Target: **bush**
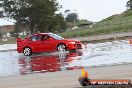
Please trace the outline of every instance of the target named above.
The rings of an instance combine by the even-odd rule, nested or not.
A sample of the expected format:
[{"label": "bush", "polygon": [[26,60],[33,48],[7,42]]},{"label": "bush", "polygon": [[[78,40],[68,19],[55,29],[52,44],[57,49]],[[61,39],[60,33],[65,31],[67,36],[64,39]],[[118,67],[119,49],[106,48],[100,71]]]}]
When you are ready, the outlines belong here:
[{"label": "bush", "polygon": [[12,37],[16,37],[16,38],[20,35],[17,33],[12,31],[11,33],[10,31],[10,36]]},{"label": "bush", "polygon": [[123,15],[124,17],[131,16],[132,16],[132,10],[128,10],[126,11],[125,11]]}]

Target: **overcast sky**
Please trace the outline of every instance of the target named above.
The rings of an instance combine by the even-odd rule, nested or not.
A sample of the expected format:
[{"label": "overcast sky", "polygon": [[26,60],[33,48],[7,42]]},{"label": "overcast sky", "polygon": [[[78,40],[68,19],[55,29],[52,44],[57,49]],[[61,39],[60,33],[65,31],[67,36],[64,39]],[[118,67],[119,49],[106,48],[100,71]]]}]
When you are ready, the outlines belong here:
[{"label": "overcast sky", "polygon": [[126,10],[127,9],[126,6],[126,2],[129,0],[58,0],[58,1],[63,7],[61,11],[63,12],[68,9],[72,11],[73,12],[79,13],[78,14],[80,19],[85,19],[96,22],[108,17],[115,14],[118,14]]},{"label": "overcast sky", "polygon": [[[80,20],[81,19],[88,19],[86,20],[97,22],[112,15],[121,13],[122,12],[126,10],[127,9],[126,6],[126,2],[129,0],[58,0],[58,1],[63,8],[60,11],[64,13],[64,11],[68,9],[72,11],[72,12],[76,12],[78,15]],[[0,18],[0,25],[12,24],[14,23],[5,20],[1,20]]]}]

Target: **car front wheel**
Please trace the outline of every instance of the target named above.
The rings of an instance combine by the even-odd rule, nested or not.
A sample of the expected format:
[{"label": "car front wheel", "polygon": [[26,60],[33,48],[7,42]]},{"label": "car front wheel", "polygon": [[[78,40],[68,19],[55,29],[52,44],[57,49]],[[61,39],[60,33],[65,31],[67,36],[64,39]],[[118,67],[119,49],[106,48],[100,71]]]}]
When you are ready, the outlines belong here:
[{"label": "car front wheel", "polygon": [[32,55],[32,51],[31,48],[27,47],[25,48],[24,48],[23,52],[25,56],[29,56]]},{"label": "car front wheel", "polygon": [[59,46],[58,44],[57,50],[60,52],[65,52],[66,50],[66,45],[62,44],[60,44]]}]

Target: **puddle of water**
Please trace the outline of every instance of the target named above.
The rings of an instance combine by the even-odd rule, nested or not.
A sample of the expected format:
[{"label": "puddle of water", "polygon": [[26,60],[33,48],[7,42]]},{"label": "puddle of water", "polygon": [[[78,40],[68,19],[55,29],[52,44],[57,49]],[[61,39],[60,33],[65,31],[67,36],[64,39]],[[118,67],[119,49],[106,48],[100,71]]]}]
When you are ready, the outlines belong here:
[{"label": "puddle of water", "polygon": [[20,68],[20,72],[21,74],[34,73],[39,72],[43,73],[48,72],[53,72],[67,70],[72,70],[78,68],[82,68],[80,67],[73,67],[75,66],[71,67],[64,67],[73,61],[75,59],[72,57],[76,57],[82,55],[82,52],[71,52],[69,53],[59,53],[55,55],[46,55],[42,56],[44,55],[29,57],[24,57],[20,59],[19,60]]},{"label": "puddle of water", "polygon": [[[70,67],[65,67],[65,66],[74,61],[75,57],[81,56],[83,55],[82,52],[73,52],[57,53],[58,52],[48,53],[34,54],[33,56],[29,57],[24,56],[23,54],[19,54],[15,51],[10,51],[8,52],[0,52],[0,76],[4,76],[19,75],[29,74],[41,72],[42,73],[48,72],[52,72],[68,70],[72,70],[82,68],[80,67],[74,67],[76,66]],[[79,57],[78,61],[80,59]]]},{"label": "puddle of water", "polygon": [[18,75],[19,73],[19,67],[18,60],[19,56],[18,58],[18,53],[15,51],[11,52],[13,51],[8,51],[10,52],[0,52],[0,76],[5,76],[14,75]]},{"label": "puddle of water", "polygon": [[94,44],[88,44],[87,47],[89,47],[85,50],[84,50],[82,58],[80,61],[75,61],[69,64],[68,66],[84,66],[86,67],[95,66],[110,65],[128,63],[132,63],[132,45],[130,45],[128,41],[122,40],[118,41],[115,41],[102,43]]},{"label": "puddle of water", "polygon": [[40,73],[61,71],[79,69],[83,67],[83,66],[87,67],[94,66],[111,65],[116,64],[123,64],[132,63],[132,45],[129,44],[128,41],[122,40],[118,41],[115,41],[103,43],[93,44],[87,44],[87,48],[77,52],[71,52],[59,53],[55,52],[49,53],[45,53],[35,54],[30,57],[26,57],[22,55],[24,54],[18,54],[16,51],[0,52],[0,76],[1,76],[20,75],[36,73],[38,72]]}]

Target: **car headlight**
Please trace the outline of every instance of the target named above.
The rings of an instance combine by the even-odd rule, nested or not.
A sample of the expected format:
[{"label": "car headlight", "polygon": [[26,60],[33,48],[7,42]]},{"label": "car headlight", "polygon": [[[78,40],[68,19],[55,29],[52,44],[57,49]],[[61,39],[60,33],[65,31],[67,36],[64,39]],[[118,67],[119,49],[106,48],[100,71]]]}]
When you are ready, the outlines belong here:
[{"label": "car headlight", "polygon": [[71,44],[75,44],[75,42],[68,42]]}]

